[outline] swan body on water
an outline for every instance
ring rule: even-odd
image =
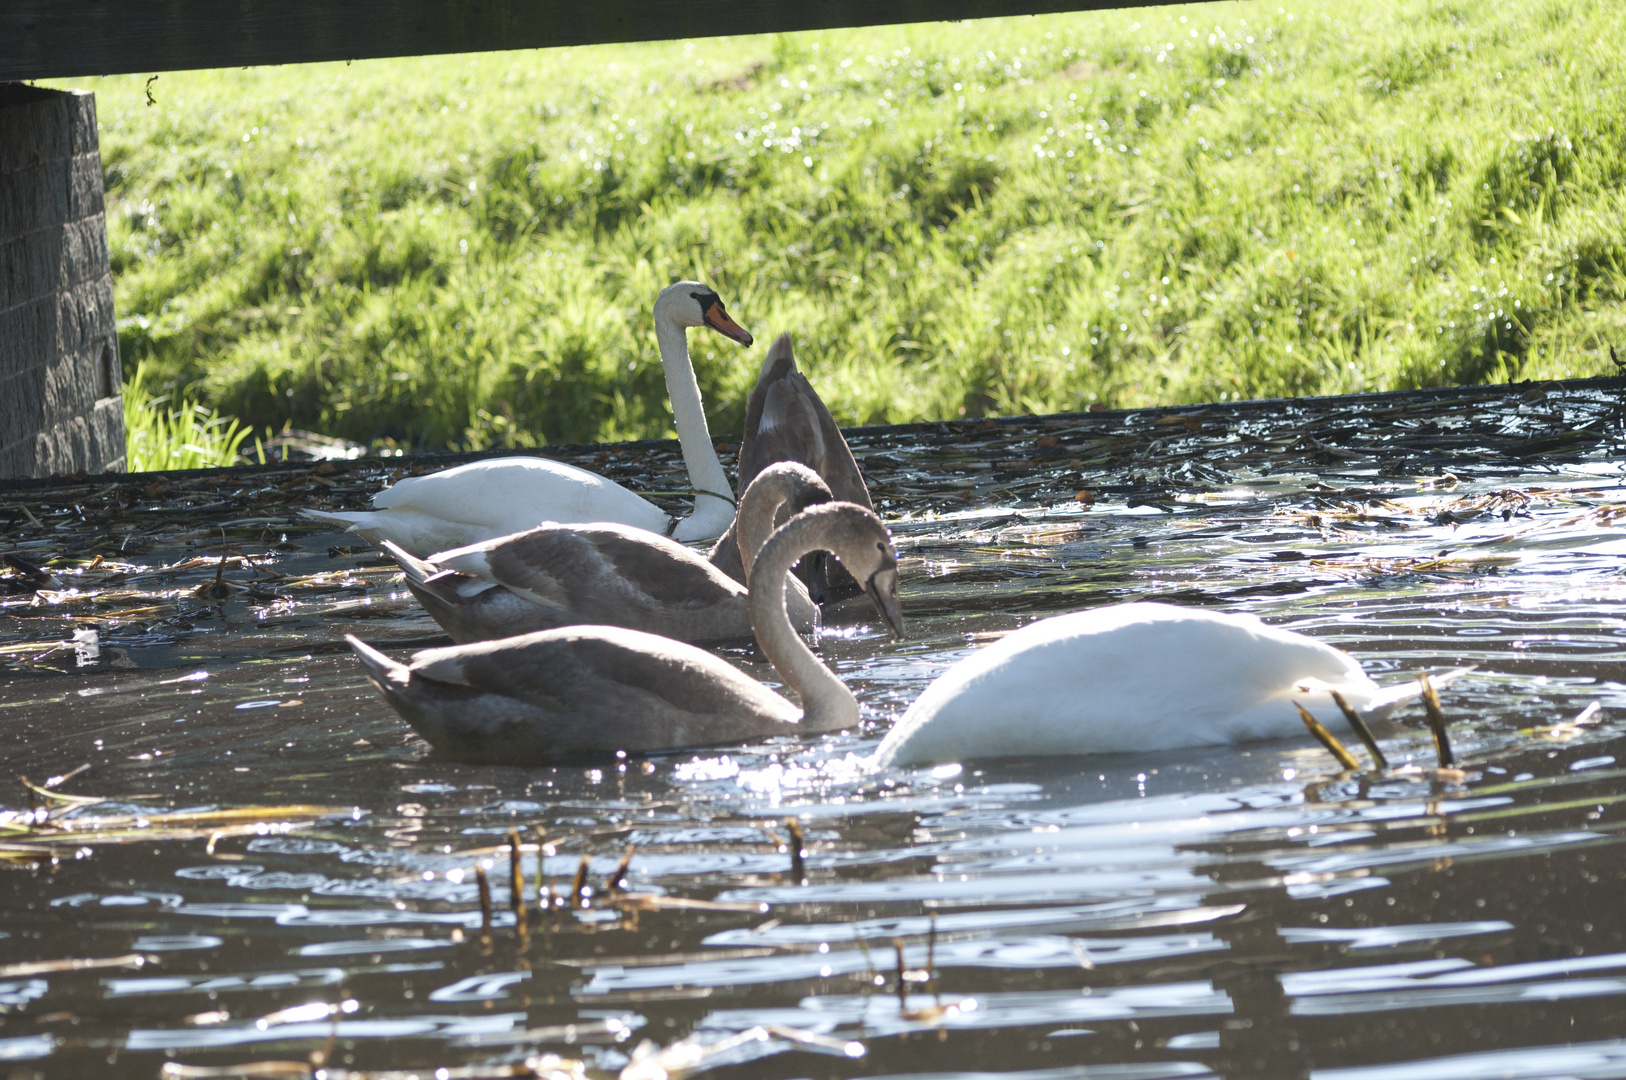
[[[455,549],[419,559],[386,539],[381,545],[401,566],[409,588],[439,625],[458,643],[495,639],[568,625],[591,624],[625,627],[691,643],[747,639],[752,635],[746,588],[691,549],[651,532],[614,524],[572,525],[547,524],[518,534]],[[830,490],[812,470],[786,461],[760,473],[742,499],[738,521],[750,555],[766,540],[781,506],[793,513],[830,499]],[[802,634],[816,630],[819,611],[800,582],[792,578],[787,585],[787,603],[792,624]]]
[[[687,344],[686,328],[706,326],[748,347],[754,339],[728,315],[716,292],[697,282],[683,281],[663,289],[654,306],[655,329],[676,426],[695,497],[694,511],[678,520],[635,493],[597,474],[540,457],[507,457],[474,462],[422,476],[403,479],[374,496],[372,511],[352,512],[302,511],[307,517],[342,525],[376,545],[387,539],[412,555],[423,556],[525,531],[545,522],[567,523],[610,522],[670,536],[680,541],[712,540],[725,532],[734,518],[732,491],[710,436]]]
[[[960,661],[929,685],[884,739],[870,761],[874,769],[985,758],[1137,752],[1232,744],[1306,734],[1294,702],[1321,716],[1339,714],[1330,696],[1334,690],[1366,718],[1381,717],[1420,692],[1416,683],[1381,689],[1349,654],[1301,634],[1267,625],[1255,617],[1141,602],[1096,608],[1039,620]]]
[[[817,733],[855,726],[860,714],[853,695],[795,633],[785,609],[785,584],[791,565],[811,550],[832,550],[862,583],[894,635],[901,634],[896,561],[886,529],[873,513],[850,503],[828,503],[805,510],[775,532],[761,548],[751,572],[749,607],[759,646],[802,699],[801,709],[709,652],[655,635],[619,627],[573,626],[498,640],[421,651],[403,665],[350,635],[346,637],[371,680],[401,716],[441,754],[464,762],[525,765],[624,751],[634,753],[732,743],[777,735]]]

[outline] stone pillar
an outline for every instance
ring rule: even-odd
[[[0,82],[0,477],[34,477],[123,470],[125,458],[120,366],[103,204],[103,183],[93,94],[86,92],[63,92]]]

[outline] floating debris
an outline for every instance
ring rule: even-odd
[[[635,850],[634,845],[629,844],[625,849],[624,853],[618,865],[604,880],[601,892],[611,895],[624,891],[625,882]]]
[[[570,894],[570,906],[579,909],[588,906],[588,888],[586,884],[587,877],[591,862],[591,855],[584,854],[581,859],[571,885]]]
[[[212,843],[223,836],[264,835],[308,827],[320,819],[359,814],[356,809],[305,805],[267,807],[242,807],[208,811],[161,812],[148,815],[126,814],[98,816],[85,814],[51,819],[43,807],[25,812],[0,811],[0,861],[32,861],[82,857],[90,853],[92,845],[207,839]],[[49,798],[71,802],[76,806],[94,805],[108,800],[66,795],[25,782],[30,795],[41,794]]]
[[[522,870],[522,847],[518,831],[512,828],[508,833],[509,849],[509,857],[510,907],[515,919],[515,926],[523,934],[527,926],[527,916],[524,893],[524,878]],[[540,866],[541,854],[538,850],[538,862]]]
[[[794,816],[783,819],[789,836],[790,876],[793,881],[800,883],[806,880],[804,839],[800,824]]]
[[[483,865],[476,864],[474,871],[476,878],[480,908],[481,922],[480,934],[482,944],[486,946],[491,945],[493,917],[492,901],[488,877]]]
[[[154,962],[155,957],[141,954],[126,955],[106,958],[73,958],[57,960],[28,962],[0,965],[0,978],[13,978],[76,971],[112,969],[138,969]]]
[[[692,1038],[681,1040],[661,1049],[648,1041],[634,1049],[630,1063],[620,1072],[618,1080],[680,1080],[726,1061],[731,1064],[755,1060],[791,1049],[809,1050],[847,1059],[863,1058],[867,1050],[862,1042],[835,1038],[775,1024],[754,1027],[722,1039],[707,1042]]]

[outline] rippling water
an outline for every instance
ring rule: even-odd
[[[1616,841],[1626,819],[1626,575],[1621,458],[1608,441],[1482,468],[1392,470],[1278,450],[1264,462],[1219,461],[1200,482],[1171,480],[1177,453],[1096,464],[1061,434],[1060,461],[980,470],[977,451],[904,434],[855,438],[900,545],[909,640],[892,644],[859,602],[832,611],[822,649],[865,704],[863,732],[554,769],[475,768],[432,760],[336,643],[348,629],[394,648],[437,633],[370,553],[326,554],[337,535],[291,528],[265,541],[265,585],[207,605],[190,592],[215,576],[183,535],[161,532],[113,585],[63,569],[45,599],[19,591],[0,612],[13,666],[0,680],[0,737],[8,772],[40,781],[91,764],[55,789],[105,800],[51,811],[51,821],[136,814],[116,844],[73,831],[48,860],[14,859],[0,873],[0,1059],[16,1076],[157,1076],[165,1061],[200,1067],[325,1057],[330,1072],[543,1065],[598,1075],[704,1072],[720,1077],[1442,1078],[1626,1076],[1626,863]],[[1442,694],[1463,771],[1441,773],[1419,712],[1379,733],[1395,771],[1346,773],[1307,739],[1174,754],[986,762],[867,775],[857,765],[917,691],[950,661],[1036,617],[1092,604],[1154,598],[1247,611],[1350,650],[1382,681],[1415,670],[1476,666]],[[140,828],[155,813],[298,804],[330,809],[258,815],[248,827]],[[146,571],[152,614],[121,617],[85,605]],[[528,934],[508,909],[510,829],[522,833]],[[537,909],[535,874],[563,897],[586,856],[587,904]],[[1227,421],[1224,433],[1192,429],[1185,446],[1235,446],[1248,425]],[[490,935],[483,941],[475,866],[486,868],[496,903]],[[799,820],[808,856],[799,880],[787,854],[786,816]],[[1046,496],[1011,489],[1011,475],[1052,477]],[[30,801],[16,784],[0,793],[14,825]],[[911,501],[911,486],[974,497]],[[742,648],[727,654],[765,678],[773,673]],[[624,892],[605,885],[630,848]],[[1164,472],[1150,480],[1112,483],[1141,466]]]

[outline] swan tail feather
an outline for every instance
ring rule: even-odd
[[[361,523],[367,512],[357,513],[333,512],[318,510],[310,508],[300,508],[301,516],[315,520],[343,526],[348,530],[355,530]]]
[[[398,563],[409,582],[422,586],[440,572],[440,568],[411,554],[392,541],[384,538],[379,546]]]
[[[379,546],[396,561],[401,568],[409,588],[418,594],[420,601],[425,601],[425,594],[453,606],[496,587],[495,583],[482,580],[464,572],[439,566],[414,556],[392,541],[386,539],[380,541]]]
[[[346,634],[344,638],[366,670],[370,679],[384,692],[404,687],[410,679],[410,668],[395,661],[355,636]]]
[[[1421,696],[1422,690],[1420,679],[1413,679],[1405,682],[1384,688],[1369,700],[1360,711],[1369,719],[1385,719],[1401,706]],[[1475,669],[1469,666],[1449,670],[1439,674],[1427,675],[1436,690],[1442,688]]]

